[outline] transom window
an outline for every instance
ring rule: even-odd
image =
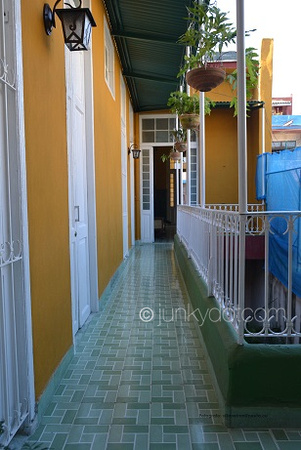
[[[166,118],[162,117],[163,118],[142,118],[142,143],[166,143],[173,142],[173,138],[170,132],[176,128],[176,121],[175,117],[170,117]]]

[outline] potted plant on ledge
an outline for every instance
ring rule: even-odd
[[[231,22],[228,21],[227,14],[221,11],[218,7],[211,5],[209,1],[203,0],[200,4],[198,0],[194,0],[192,6],[187,8],[189,13],[188,21],[189,25],[186,31],[179,39],[180,43],[190,47],[190,54],[184,57],[184,64],[177,76],[181,76],[186,73],[186,82],[195,89],[204,92],[209,91],[223,82],[226,76],[224,69],[222,68],[220,59],[222,54],[223,48],[235,42],[236,34],[236,30]]]

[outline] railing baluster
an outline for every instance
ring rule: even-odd
[[[287,298],[287,334],[289,338],[292,333],[292,284],[293,262],[293,238],[294,224],[293,217],[289,215],[288,224],[288,272],[287,277],[288,281]]]
[[[269,242],[270,224],[269,219],[266,215],[264,222],[265,238],[265,261],[264,288],[264,299],[265,315],[264,334],[268,336],[269,326],[269,313],[268,315],[269,307]]]
[[[239,263],[238,282],[238,343],[243,345],[244,333],[244,327],[243,312],[245,308],[245,234],[246,220],[246,216],[240,214],[239,231],[239,259],[240,265]]]
[[[234,309],[237,313],[238,307],[238,242],[239,244],[238,228],[237,217],[234,217],[235,223],[235,229],[234,246],[235,244],[234,251],[234,297],[233,299]]]

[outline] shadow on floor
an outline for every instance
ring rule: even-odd
[[[167,224],[167,222],[164,227],[164,229],[155,230],[155,242],[158,243],[167,243],[172,242],[174,241],[174,237],[176,233],[176,225]]]

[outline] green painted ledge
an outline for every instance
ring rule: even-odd
[[[225,425],[229,427],[299,427],[301,422],[301,345],[257,344],[244,343],[244,345],[238,345],[236,332],[230,324],[221,318],[217,321],[206,320],[202,323],[196,321],[197,328],[200,332],[200,337],[205,346],[208,361],[218,394],[221,410]],[[207,287],[197,271],[193,262],[188,256],[186,249],[176,235],[174,243],[175,252],[178,264],[186,285],[191,302],[194,309],[198,308],[203,318],[213,308],[219,308],[215,298],[207,296]]]

